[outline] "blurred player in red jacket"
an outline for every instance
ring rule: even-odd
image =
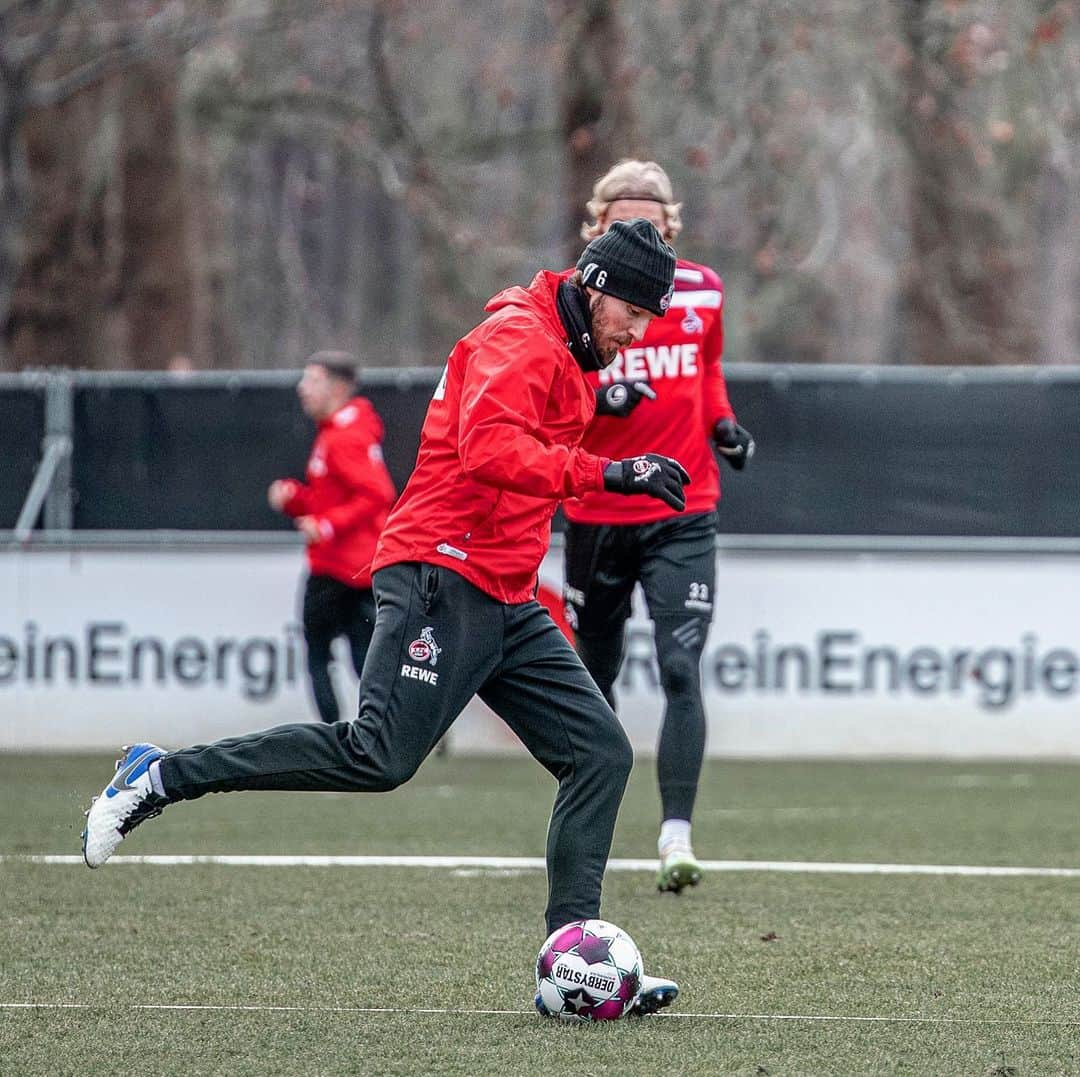
[[[613,686],[623,659],[624,633],[635,585],[641,583],[655,631],[655,644],[665,700],[657,762],[663,816],[659,841],[659,890],[677,892],[700,881],[701,870],[691,847],[690,825],[704,753],[706,722],[701,692],[700,659],[715,603],[715,540],[719,477],[713,447],[740,471],[755,449],[752,438],[736,421],[721,368],[723,288],[720,278],[709,268],[679,258],[676,266],[673,298],[666,314],[651,321],[643,340],[623,349],[612,363],[589,378],[597,390],[597,417],[581,442],[588,451],[618,458],[628,446],[678,459],[691,475],[685,513],[678,514],[656,499],[617,498],[598,490],[566,504],[566,610],[582,659],[613,708]],[[588,209],[595,219],[582,227],[585,239],[604,234],[613,223],[631,218],[647,218],[670,243],[681,232],[680,205],[674,202],[669,177],[656,163],[624,159],[596,182]]]
[[[306,484],[292,479],[277,479],[267,490],[270,507],[293,518],[307,545],[309,569],[303,600],[303,623],[311,688],[321,720],[330,723],[339,721],[339,707],[329,670],[332,640],[343,635],[348,641],[354,668],[359,678],[374,628],[375,614],[371,565],[377,541],[396,494],[384,462],[381,447],[383,424],[369,401],[357,394],[355,359],[345,352],[321,351],[308,357],[297,391],[304,412],[317,423],[317,433],[306,468]]]

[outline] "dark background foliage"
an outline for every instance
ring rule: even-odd
[[[622,155],[652,157],[669,169],[685,208],[680,253],[718,268],[727,283],[727,361],[972,364],[1080,362],[1080,9],[1075,1],[897,0],[893,3],[676,0],[475,0],[432,4],[409,0],[174,0],[168,3],[110,0],[0,0],[0,371],[53,365],[93,368],[257,368],[295,366],[308,351],[331,344],[357,351],[370,366],[440,364],[456,337],[479,319],[486,298],[505,284],[571,261],[592,180]]]

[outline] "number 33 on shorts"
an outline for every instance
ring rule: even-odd
[[[712,604],[710,600],[709,587],[706,583],[692,582],[689,586],[688,598],[684,604],[686,608],[708,611],[712,610]]]

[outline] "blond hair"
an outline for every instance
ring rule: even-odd
[[[604,232],[600,221],[612,203],[621,199],[637,199],[659,202],[663,207],[665,226],[664,240],[673,241],[682,230],[681,213],[682,203],[674,202],[671,182],[666,172],[655,162],[627,158],[621,160],[594,183],[592,199],[585,206],[594,219],[592,223],[582,222],[581,237],[589,241]]]

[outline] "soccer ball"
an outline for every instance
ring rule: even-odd
[[[590,919],[564,925],[551,934],[540,949],[536,964],[536,981],[541,1000],[549,1013],[569,1021],[601,1021],[618,1019],[628,1011],[639,993],[643,972],[642,957],[631,937],[615,925],[602,920]]]

